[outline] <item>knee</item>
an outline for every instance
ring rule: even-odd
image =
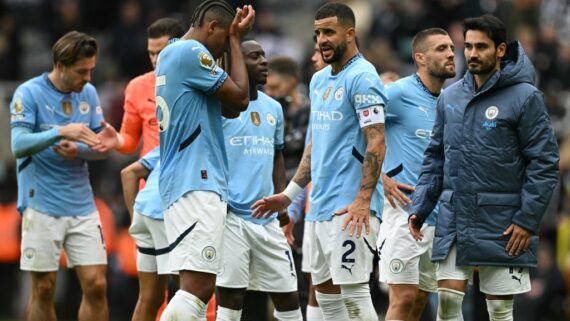
[[[55,279],[49,278],[43,278],[43,279],[35,281],[33,285],[33,296],[38,299],[42,301],[52,301],[55,291]]]
[[[95,299],[100,299],[106,297],[107,283],[105,275],[98,275],[93,277],[86,281],[84,286],[82,290],[84,295],[88,298]]]
[[[165,296],[164,295],[164,291],[158,292],[145,292],[141,291],[140,294],[139,298],[139,302],[146,310],[153,311],[158,311],[158,310],[163,303],[164,301]]]
[[[219,296],[217,299],[220,306],[233,310],[241,310],[243,305],[243,301],[245,293],[245,289],[232,289],[228,288],[218,287]]]
[[[410,310],[411,310],[417,297],[417,292],[412,290],[407,290],[405,291],[401,291],[395,295],[394,294],[391,298],[390,296],[390,306],[396,306],[404,308],[409,311]]]
[[[277,310],[282,311],[287,311],[294,310],[299,308],[299,301],[297,292],[289,292],[287,293],[275,293],[271,295],[274,304]]]

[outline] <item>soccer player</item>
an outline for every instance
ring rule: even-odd
[[[78,276],[83,294],[78,317],[79,321],[108,319],[108,310],[106,296],[106,269],[107,259],[100,221],[95,205],[86,160],[106,158],[108,135],[106,126],[95,87],[89,83],[97,61],[98,47],[95,39],[83,33],[72,31],[60,38],[52,47],[53,59],[53,69],[20,85],[16,90],[10,105],[12,134],[12,151],[17,159],[18,173],[18,210],[23,214],[20,269],[32,272],[32,290],[26,313],[26,320],[56,321],[53,299],[61,249],[65,248],[69,267],[74,267]],[[94,133],[100,131],[99,137]]]
[[[162,315],[161,320],[192,320],[203,317],[206,304],[214,292],[216,276],[220,271],[222,239],[227,208],[227,162],[221,123],[223,115],[236,118],[249,105],[249,84],[240,44],[242,38],[253,26],[255,11],[248,5],[236,10],[223,1],[207,0],[198,6],[191,20],[192,25],[189,30],[180,40],[170,44],[160,53],[156,71],[156,93],[157,113],[160,135],[161,170],[159,181],[159,189],[165,212],[165,226],[171,250],[170,268],[180,273],[180,288],[170,302]],[[221,57],[229,41],[231,77],[216,64],[216,59]]]
[[[258,219],[251,217],[251,205],[257,200],[265,196],[273,194],[274,190],[282,191],[286,186],[284,161],[282,151],[284,144],[284,119],[281,104],[262,92],[257,90],[257,86],[264,84],[267,78],[268,64],[262,47],[255,40],[249,40],[242,43],[242,51],[249,76],[250,102],[248,107],[237,119],[223,119],[224,140],[229,162],[228,202],[229,212],[227,216],[223,240],[222,268],[217,280],[219,306],[217,313],[217,320],[240,320],[244,296],[246,289],[269,292],[275,306],[275,319],[280,320],[302,321],[302,314],[298,304],[297,282],[291,250],[276,218],[276,214],[268,218]]]
[[[180,38],[184,33],[184,28],[178,20],[170,18],[163,18],[156,21],[149,26],[147,30],[148,37],[147,48],[153,70],[149,72],[137,77],[130,81],[125,90],[124,114],[121,127],[120,134],[118,137],[119,142],[116,150],[121,153],[126,154],[130,154],[134,152],[138,146],[142,135],[142,148],[139,155],[143,156],[155,147],[159,145],[158,124],[156,118],[155,87],[155,69],[159,53],[165,48],[169,40],[173,38]],[[144,281],[145,273],[138,276],[141,283],[141,287]]]
[[[502,21],[490,14],[464,20],[465,54],[468,70],[463,78],[443,91],[437,102],[437,113],[430,144],[426,150],[419,180],[412,198],[413,204],[410,210],[409,226],[414,238],[421,241],[423,234],[420,229],[439,200],[439,212],[434,240],[432,259],[438,262],[437,274],[439,303],[437,320],[463,320],[461,307],[467,281],[472,274],[474,266],[479,266],[480,288],[486,295],[489,320],[513,320],[513,295],[530,291],[529,267],[536,267],[539,225],[559,176],[558,168],[559,154],[554,134],[541,92],[534,86],[534,69],[519,42],[506,43],[506,29]]]
[[[332,2],[321,6],[315,14],[314,29],[323,59],[329,65],[314,75],[310,83],[311,107],[311,140],[304,153],[299,169],[285,191],[254,203],[254,216],[264,215],[285,208],[312,178],[312,188],[310,198],[310,211],[306,221],[316,221],[314,228],[315,245],[310,253],[312,278],[317,290],[316,295],[325,320],[377,320],[377,315],[372,304],[368,282],[373,266],[373,258],[376,253],[375,245],[379,224],[379,219],[371,214],[370,202],[376,186],[385,152],[384,137],[384,116],[383,107],[385,99],[383,88],[375,69],[358,51],[355,41],[355,19],[352,10],[344,4]]]
[[[169,246],[164,226],[164,216],[158,188],[158,179],[160,171],[160,148],[156,147],[139,160],[122,170],[121,174],[124,198],[132,221],[129,232],[137,244],[137,268],[139,276],[139,296],[132,320],[143,320],[150,321],[155,320],[158,311],[164,300],[164,295],[170,272],[168,261]],[[140,179],[146,179],[145,187],[139,192],[139,183]]]
[[[389,306],[385,320],[419,320],[428,297],[428,292],[437,292],[437,283],[435,273],[435,264],[431,262],[431,251],[437,213],[437,206],[432,212],[423,228],[422,232],[425,236],[422,241],[416,242],[408,231],[408,206],[410,202],[409,196],[417,182],[424,152],[429,142],[435,118],[436,102],[445,80],[455,76],[454,53],[454,45],[446,31],[437,27],[418,32],[412,40],[412,53],[416,66],[416,73],[392,83],[386,86],[387,104],[385,108],[385,131],[387,151],[383,165],[382,184],[377,187],[379,192],[384,198],[381,224],[378,238],[380,282],[389,283]]]

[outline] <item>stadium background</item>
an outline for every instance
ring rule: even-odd
[[[532,292],[518,297],[515,306],[515,320],[570,320],[570,233],[569,147],[570,143],[570,0],[344,0],[355,10],[360,48],[380,73],[391,71],[404,76],[414,71],[410,53],[410,42],[414,33],[424,28],[437,26],[448,30],[456,46],[457,79],[463,75],[465,68],[462,52],[462,18],[489,12],[497,15],[506,23],[510,39],[519,39],[535,65],[539,77],[538,87],[543,90],[562,153],[561,169],[562,179],[542,224],[539,266],[533,273]],[[176,17],[188,25],[191,12],[200,1],[154,0],[0,0],[0,320],[23,320],[23,311],[29,292],[29,276],[18,271],[19,247],[19,222],[13,205],[16,198],[15,162],[10,150],[9,104],[13,91],[19,83],[51,69],[51,44],[66,32],[74,29],[89,33],[99,41],[101,52],[92,81],[98,89],[106,119],[119,129],[122,116],[123,90],[130,79],[151,69],[146,50],[146,27],[156,19],[167,16]],[[109,254],[109,300],[111,320],[129,320],[136,300],[138,285],[133,275],[134,261],[128,258],[134,250],[126,232],[129,221],[122,197],[119,170],[137,158],[113,153],[107,160],[90,162],[92,182],[100,211],[105,213],[106,236]],[[312,53],[312,14],[323,1],[315,0],[235,0],[234,5],[252,4],[257,12],[253,36],[261,42],[268,56],[287,55],[299,62],[303,83],[299,90],[304,91],[312,73],[309,58]],[[75,320],[80,294],[73,272],[65,269],[58,274],[56,303],[59,319]],[[465,301],[466,320],[485,320],[486,314],[479,292],[471,290]],[[386,313],[386,296],[380,290],[376,294],[379,314]],[[432,320],[433,310],[426,313],[425,320]],[[260,315],[250,320],[265,320]]]

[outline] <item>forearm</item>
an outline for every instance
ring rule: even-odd
[[[245,108],[242,110],[238,108],[233,104],[230,106],[225,106],[234,112],[240,112],[246,109],[249,102],[249,80],[241,48],[240,40],[234,36],[230,36],[230,48],[231,52],[230,57],[230,76],[236,86],[240,89],[239,94],[235,98],[236,101],[240,101],[245,102]]]
[[[108,153],[107,152],[103,153],[92,150],[90,147],[83,143],[77,142],[78,153],[78,157],[83,159],[86,160],[100,160],[104,159],[108,157]]]
[[[381,174],[381,169],[385,154],[385,146],[383,130],[383,125],[373,125],[362,128],[367,138],[367,147],[363,158],[362,171],[362,176],[357,197],[368,201],[370,200],[375,189],[379,178]]]
[[[124,200],[131,219],[132,221],[133,216],[134,206],[135,200],[138,193],[139,181],[138,177],[134,173],[133,171],[123,170],[121,173],[121,179],[122,183]]]
[[[302,188],[306,187],[311,180],[311,160],[312,146],[312,142],[309,142],[303,153],[303,155],[299,166],[292,180],[294,182]]]
[[[43,132],[33,133],[30,129],[22,127],[16,127],[11,130],[12,138],[11,146],[13,154],[17,158],[28,157],[40,152],[52,145],[60,139],[59,129],[55,127]]]
[[[285,171],[284,158],[281,150],[276,150],[274,159],[273,168],[273,172],[272,176],[274,187],[274,193],[280,193],[285,189],[286,185],[286,176]]]
[[[121,127],[120,134],[123,139],[123,143],[122,146],[118,146],[116,149],[119,153],[126,154],[130,154],[134,152],[138,146],[141,138],[142,130],[142,119],[139,117],[130,113],[125,112]]]

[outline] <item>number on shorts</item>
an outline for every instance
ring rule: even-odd
[[[352,254],[355,250],[356,246],[353,240],[345,240],[343,244],[343,248],[347,247],[348,245],[348,248],[344,254],[342,256],[342,263],[353,263],[356,261],[354,260],[356,259],[347,257]]]
[[[162,96],[156,96],[157,115],[157,119],[159,127],[159,131],[162,132],[166,131],[168,129],[170,120],[170,113],[168,104]],[[156,76],[156,87],[163,86],[166,84],[166,75]]]

